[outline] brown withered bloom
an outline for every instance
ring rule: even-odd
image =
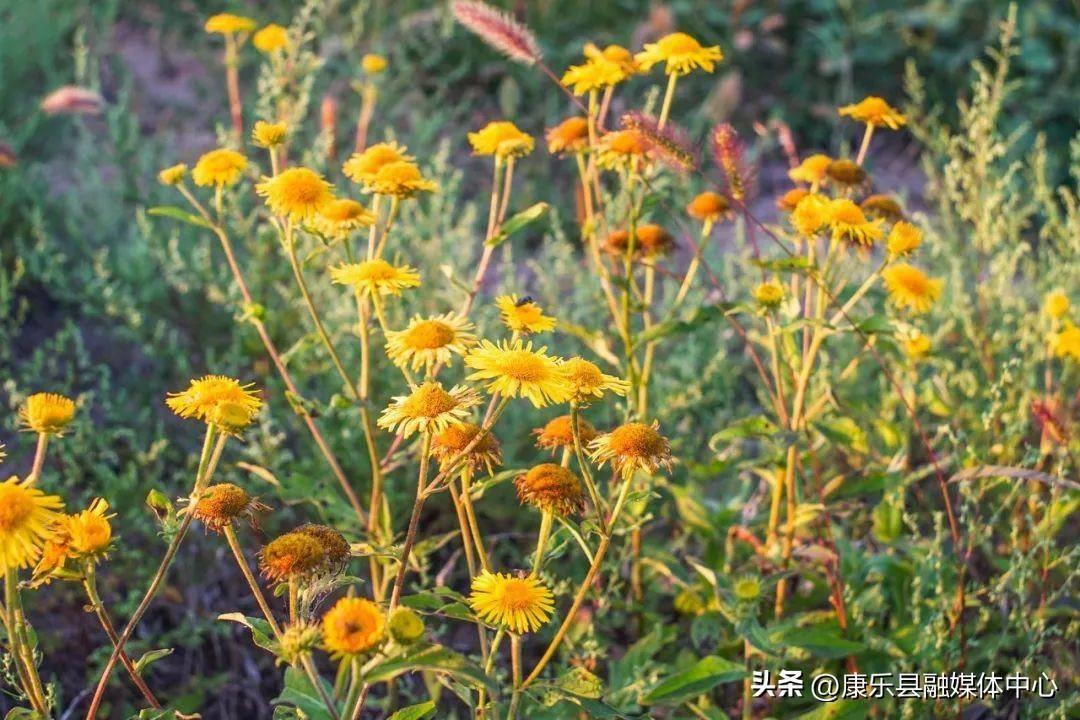
[[[334,528],[321,524],[308,523],[299,527],[294,531],[305,534],[314,538],[322,545],[328,567],[335,572],[341,569],[351,556],[350,545],[344,536]]]
[[[432,437],[431,454],[439,463],[441,469],[446,469],[449,465],[472,441],[480,431],[480,426],[472,423],[460,423],[449,426]],[[485,470],[489,473],[502,462],[500,443],[492,433],[488,432],[480,440],[466,455],[463,466],[475,472]]]
[[[202,494],[190,510],[194,518],[202,522],[208,530],[220,533],[227,526],[239,520],[245,520],[254,525],[256,514],[270,509],[247,493],[243,488],[231,483],[220,483],[208,487]]]
[[[670,253],[674,246],[674,241],[671,235],[658,224],[645,224],[637,227],[634,254],[636,258],[644,257],[649,258]],[[630,234],[625,230],[615,230],[609,234],[605,240],[603,249],[610,254],[622,256],[626,253]]]
[[[865,198],[860,204],[861,209],[868,215],[875,217],[884,219],[890,222],[896,222],[904,219],[904,213],[899,203],[893,197],[883,194],[873,194]]]
[[[303,532],[293,531],[280,536],[263,547],[259,557],[260,568],[265,577],[274,582],[281,582],[294,578],[303,579],[316,575],[326,567],[326,553],[322,544],[316,537]]]
[[[851,160],[843,159],[840,159],[831,161],[826,168],[826,176],[829,182],[838,185],[850,187],[860,185],[867,180],[867,172],[860,166]]]
[[[581,484],[577,476],[570,470],[560,465],[552,463],[545,463],[535,466],[525,473],[516,478],[515,483],[520,501],[534,506],[543,511],[563,516],[579,513],[584,509],[584,496]]]
[[[570,415],[562,415],[551,420],[542,427],[533,430],[532,434],[537,436],[536,445],[540,448],[555,451],[559,449],[574,446],[573,434]],[[587,421],[579,416],[578,421],[578,428],[581,441],[584,447],[599,435],[598,431]]]

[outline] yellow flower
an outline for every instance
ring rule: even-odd
[[[520,634],[534,632],[548,622],[554,609],[554,600],[551,591],[535,577],[516,577],[503,573],[494,573],[485,570],[473,580],[469,603],[474,612],[484,621],[494,625],[506,627],[511,633]]]
[[[928,277],[919,269],[906,263],[900,263],[886,268],[881,274],[892,300],[899,308],[909,308],[916,313],[923,313],[929,310],[935,301],[940,297],[943,287],[943,281],[939,279],[932,279]]]
[[[584,494],[580,480],[571,470],[554,463],[543,463],[533,467],[515,479],[515,484],[520,502],[530,504],[542,510],[562,517],[582,512],[585,506]]]
[[[54,535],[54,523],[59,519],[62,502],[58,496],[47,496],[40,490],[27,484],[12,476],[0,484],[0,573],[28,567],[37,559],[45,542]]]
[[[828,224],[830,216],[830,203],[828,199],[818,194],[808,194],[799,200],[791,214],[791,222],[802,237],[811,238],[815,237],[822,228]]]
[[[75,404],[73,400],[64,396],[52,393],[36,393],[29,396],[19,411],[19,416],[25,428],[39,434],[54,435],[60,436],[70,423],[75,415]]]
[[[418,431],[427,433],[442,431],[453,423],[458,423],[468,418],[470,409],[480,404],[481,400],[477,392],[463,385],[453,386],[449,392],[438,381],[429,381],[421,384],[411,391],[410,395],[394,397],[391,403],[382,413],[377,424],[390,432],[399,433],[406,438]]]
[[[1054,319],[1059,319],[1066,315],[1070,309],[1071,305],[1068,297],[1062,290],[1058,289],[1047,294],[1044,299],[1043,313]]]
[[[598,163],[602,168],[610,170],[625,170],[631,168],[636,159],[645,157],[647,146],[639,131],[629,129],[607,132],[601,137],[598,143]]]
[[[259,557],[260,567],[263,575],[273,582],[279,582],[294,578],[303,579],[317,575],[326,569],[326,554],[323,546],[318,539],[307,533],[293,531],[280,536],[263,547]]]
[[[408,366],[414,371],[432,368],[435,364],[450,365],[454,354],[463,355],[476,341],[472,324],[456,313],[448,313],[427,319],[415,315],[404,330],[387,332],[386,348],[388,357],[400,367]]]
[[[800,201],[809,195],[808,189],[800,188],[792,188],[779,197],[776,202],[777,208],[785,212],[793,212]]]
[[[361,61],[361,67],[364,72],[370,75],[374,75],[379,74],[386,70],[388,63],[387,59],[383,56],[378,54],[369,53],[364,55]]]
[[[570,415],[562,415],[551,420],[542,427],[533,430],[532,434],[537,436],[536,445],[540,448],[554,451],[561,448],[574,448],[574,441]],[[578,432],[582,445],[586,446],[600,434],[590,423],[579,416],[578,421]]]
[[[403,198],[410,198],[421,192],[436,192],[439,186],[433,181],[423,177],[422,173],[414,163],[403,161],[384,164],[365,187],[365,191],[373,193]]]
[[[717,222],[729,211],[730,207],[728,200],[720,194],[710,191],[706,191],[695,196],[686,208],[687,214],[700,221]]]
[[[171,186],[180,184],[184,179],[187,173],[188,169],[186,164],[181,163],[171,166],[160,171],[158,175],[158,181],[164,185]]]
[[[926,335],[917,330],[907,334],[903,339],[903,347],[907,356],[914,361],[920,360],[927,356],[931,350],[932,346],[931,339]]]
[[[714,72],[714,63],[721,61],[724,57],[718,46],[704,47],[694,38],[684,33],[676,32],[661,38],[658,42],[645,45],[644,50],[636,55],[636,59],[645,72],[660,62],[665,62],[665,74],[687,74],[697,67],[709,73]]]
[[[519,300],[518,295],[507,295],[496,298],[496,305],[500,311],[502,319],[507,328],[514,332],[532,334],[553,330],[556,326],[556,319],[552,317],[543,315],[542,308],[528,297]]]
[[[354,200],[345,198],[332,200],[323,205],[312,219],[311,224],[312,229],[329,239],[338,241],[346,239],[354,232],[359,229],[371,226],[375,221],[374,215],[360,203]]]
[[[810,184],[819,184],[824,180],[827,167],[833,161],[829,156],[822,154],[813,154],[804,159],[798,166],[789,170],[788,175],[791,180],[795,182],[804,182]]]
[[[325,649],[336,658],[349,658],[358,656],[375,648],[384,640],[386,632],[386,620],[383,612],[378,605],[367,599],[352,597],[345,597],[338,600],[336,604],[323,616],[322,625]]]
[[[58,527],[54,527],[54,533],[52,537],[44,542],[39,559],[34,567],[32,574],[31,585],[36,586],[42,584],[48,584],[56,573],[63,570],[68,560],[75,557],[66,538]]]
[[[920,246],[922,239],[922,231],[915,226],[904,221],[899,221],[894,224],[887,238],[887,248],[890,255],[899,256],[910,254]]]
[[[249,18],[227,13],[223,13],[214,15],[207,19],[204,28],[207,33],[225,34],[244,33],[250,32],[254,30],[256,26],[255,21]]]
[[[468,139],[476,155],[492,155],[498,158],[521,157],[529,154],[533,151],[535,143],[533,138],[516,127],[511,121],[492,121],[477,132],[468,133]]]
[[[71,549],[82,555],[101,555],[106,552],[112,539],[112,531],[109,519],[115,515],[107,514],[109,506],[106,500],[97,498],[84,510],[61,519],[60,524]]]
[[[1064,358],[1068,357],[1075,361],[1080,361],[1080,329],[1071,323],[1066,323],[1065,327],[1059,332],[1052,337],[1051,347],[1055,356]]]
[[[331,269],[331,278],[334,283],[352,286],[356,292],[367,295],[377,292],[382,295],[399,295],[402,289],[420,286],[420,278],[418,272],[409,266],[394,266],[380,258],[360,262],[341,264]]]
[[[379,170],[386,165],[397,162],[413,162],[414,158],[408,155],[406,148],[395,143],[378,143],[367,148],[362,152],[353,154],[344,164],[342,168],[344,174],[353,181],[366,187],[373,181]]]
[[[556,155],[560,154],[581,152],[587,149],[589,141],[588,124],[587,119],[579,116],[574,116],[547,130],[546,137],[549,152]]]
[[[557,359],[546,354],[546,346],[534,351],[531,343],[523,344],[521,340],[516,340],[511,343],[503,342],[497,345],[485,340],[465,357],[465,364],[475,370],[467,379],[475,381],[487,381],[487,391],[509,397],[524,397],[529,399],[535,407],[543,407],[553,402],[563,402],[569,399],[572,391],[561,371]]]
[[[574,357],[562,362],[561,369],[572,391],[572,399],[578,402],[583,402],[596,398],[601,398],[606,390],[621,396],[626,394],[630,388],[629,383],[617,377],[603,373],[595,364],[580,357]]]
[[[676,460],[671,456],[669,441],[658,432],[658,423],[654,421],[652,425],[636,422],[626,423],[605,434],[601,435],[590,443],[592,459],[601,466],[608,462],[624,477],[629,477],[638,469],[651,473],[662,467],[669,468]]]
[[[282,144],[288,136],[288,128],[285,122],[273,123],[260,120],[255,123],[252,132],[252,141],[256,146],[267,149],[275,147]]]
[[[238,152],[228,149],[217,149],[207,153],[200,157],[192,171],[192,177],[196,185],[201,186],[215,185],[219,187],[230,186],[238,182],[247,166],[247,159]]]
[[[307,168],[290,168],[273,177],[264,177],[262,182],[256,185],[256,190],[259,195],[265,197],[267,205],[274,214],[294,220],[306,220],[312,217],[324,206],[333,199],[332,186],[317,173]]]
[[[195,519],[199,520],[211,531],[220,532],[233,522],[245,518],[253,522],[255,513],[267,508],[250,496],[243,488],[231,483],[219,483],[206,488],[194,505],[190,506],[190,511]]]
[[[277,24],[272,23],[265,26],[253,35],[252,42],[256,49],[265,54],[269,54],[281,50],[287,49],[289,45],[287,29]]]
[[[774,309],[780,305],[784,298],[784,287],[780,282],[773,280],[761,283],[754,289],[754,296],[758,303],[768,309]]]
[[[447,469],[477,436],[481,429],[478,425],[471,423],[458,423],[447,427],[432,437],[431,456],[437,459],[441,469]],[[500,443],[492,433],[486,432],[464,458],[464,466],[475,472],[485,468],[490,474],[494,467],[502,462]]]
[[[250,425],[263,403],[252,390],[253,384],[243,385],[234,379],[218,375],[209,375],[192,381],[187,389],[178,393],[170,393],[165,403],[181,418],[193,418],[214,426],[227,433],[235,433]]]
[[[897,109],[893,108],[882,98],[875,96],[868,96],[858,103],[841,107],[838,112],[840,116],[847,116],[857,121],[876,127],[884,126],[896,130],[905,125],[906,119]]]
[[[570,66],[561,79],[562,84],[572,87],[574,94],[581,95],[593,90],[598,90],[613,86],[629,78],[640,70],[632,54],[622,46],[610,45],[602,50],[591,43],[587,43],[584,52],[587,61],[583,65]]]
[[[881,219],[868,220],[858,205],[846,198],[841,198],[830,201],[828,207],[828,223],[832,231],[834,239],[846,241],[850,243],[867,246],[871,245],[882,237],[884,233]]]

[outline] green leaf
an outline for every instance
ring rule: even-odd
[[[421,720],[432,716],[436,709],[436,705],[432,700],[426,702],[409,706],[401,709],[393,713],[387,720]]]
[[[803,273],[816,268],[806,257],[792,255],[788,257],[768,260],[756,259],[751,260],[752,264],[762,269],[777,272],[798,272]]]
[[[271,652],[276,654],[277,650],[276,644],[272,638],[272,631],[268,623],[265,619],[244,616],[243,613],[236,612],[222,614],[218,616],[219,620],[234,622],[246,626],[251,630],[253,642],[258,646]]]
[[[763,415],[755,415],[738,421],[715,433],[710,439],[708,444],[711,449],[717,443],[740,439],[756,437],[769,437],[775,434],[780,428]]]
[[[311,720],[330,720],[331,716],[326,707],[318,696],[317,692],[303,672],[290,666],[286,671],[283,692],[271,702],[276,705],[283,704],[291,705],[295,707]],[[331,691],[328,687],[326,694],[330,695]]]
[[[797,720],[861,720],[865,718],[872,704],[864,701],[859,702],[842,700],[832,703],[824,703],[815,709],[805,714],[798,716]]]
[[[136,672],[141,674],[147,666],[157,660],[170,655],[174,652],[173,648],[163,648],[154,650],[148,651],[142,655],[139,659],[135,661],[134,666]]]
[[[484,688],[494,691],[496,686],[493,680],[477,665],[463,656],[440,645],[430,645],[413,648],[403,654],[384,661],[371,668],[364,676],[365,681],[372,683],[385,681],[411,671],[427,670],[435,672],[448,674],[477,689]]]
[[[157,206],[151,208],[147,211],[149,215],[171,218],[182,221],[195,226],[213,230],[213,226],[200,216],[191,213],[174,206]]]
[[[717,656],[706,656],[690,667],[667,677],[641,699],[641,704],[678,704],[707,692],[719,684],[740,679],[746,675],[745,668],[741,665]]]
[[[580,697],[598,699],[603,695],[603,682],[599,677],[582,667],[574,667],[560,677],[556,683],[558,688],[568,693]]]
[[[790,628],[782,633],[779,639],[779,645],[790,645],[804,650],[816,656],[826,658],[842,658],[862,651],[865,647],[862,643],[849,640],[840,636],[836,630],[818,625],[816,626]]]
[[[723,317],[731,311],[736,305],[724,302],[696,308],[685,320],[671,320],[658,323],[636,336],[634,346],[638,347],[646,343],[652,342],[676,334],[688,333],[708,323]]]
[[[496,233],[486,244],[491,247],[497,247],[506,241],[509,237],[537,220],[547,213],[549,206],[547,202],[538,202],[530,207],[517,213],[504,222]]]

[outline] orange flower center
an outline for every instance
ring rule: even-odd
[[[647,458],[663,455],[665,451],[665,444],[663,439],[656,430],[647,425],[640,423],[628,423],[617,428],[611,432],[609,439],[610,448],[618,456],[626,457]]]
[[[402,407],[403,413],[410,417],[434,418],[457,407],[457,401],[446,391],[436,384],[425,384],[416,389],[406,400]]]
[[[423,320],[407,330],[404,339],[407,346],[416,349],[436,349],[444,347],[453,341],[456,335],[453,328],[442,322],[431,320]]]
[[[0,531],[10,532],[20,527],[30,516],[34,510],[34,504],[29,492],[20,486],[8,484],[0,487]]]

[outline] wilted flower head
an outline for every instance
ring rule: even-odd
[[[574,448],[573,428],[570,415],[563,415],[552,419],[542,427],[533,430],[532,434],[537,436],[536,443],[538,447],[554,451],[563,448]],[[578,416],[578,433],[583,447],[587,445],[600,434],[588,421]]]
[[[687,214],[691,217],[704,222],[718,222],[730,209],[730,205],[726,198],[718,193],[710,191],[704,191],[693,198],[686,208]]]
[[[21,422],[25,429],[41,434],[60,436],[75,416],[75,402],[69,398],[55,393],[36,393],[29,396],[19,410],[19,415]]]
[[[830,162],[826,168],[826,179],[830,182],[836,185],[851,187],[862,184],[868,177],[867,172],[859,165],[853,161],[848,159],[837,159]]]
[[[532,65],[541,59],[542,55],[537,40],[531,32],[507,13],[475,0],[455,0],[451,6],[452,12],[458,21],[488,44],[511,59],[527,65]]]
[[[322,544],[317,538],[305,533],[294,531],[280,536],[263,547],[259,557],[261,570],[265,577],[274,582],[281,582],[291,578],[306,579],[318,574],[326,567],[326,554]]]
[[[434,435],[432,439],[431,454],[439,463],[440,469],[446,470],[473,441],[481,431],[480,426],[472,423],[456,423],[449,426]],[[464,455],[464,467],[474,472],[483,469],[490,473],[502,460],[500,445],[496,437],[490,432],[485,432],[475,446]]]
[[[190,510],[194,518],[200,521],[211,531],[222,532],[226,526],[234,522],[245,519],[253,524],[256,513],[267,509],[267,507],[247,493],[243,488],[231,483],[219,483],[206,488]]]
[[[892,196],[881,194],[875,194],[866,197],[860,204],[862,210],[871,216],[894,222],[904,219],[903,210],[898,202]]]
[[[882,98],[875,96],[868,96],[858,103],[841,107],[838,111],[840,115],[850,117],[855,120],[876,127],[887,127],[895,131],[906,124],[906,119],[898,110],[892,107]]]
[[[494,121],[489,123],[480,130],[468,134],[468,139],[476,155],[490,155],[502,159],[514,157],[521,157],[529,154],[534,150],[535,142],[533,138],[519,129],[514,123],[507,121]]]
[[[660,62],[665,63],[665,74],[687,74],[698,67],[709,74],[714,71],[715,64],[723,59],[723,55],[718,46],[704,47],[693,37],[685,33],[677,32],[665,36],[655,43],[646,44],[643,51],[634,56],[645,72]]]
[[[533,467],[525,473],[516,477],[515,484],[520,502],[530,504],[539,509],[560,516],[566,516],[579,513],[584,509],[585,503],[584,494],[580,480],[571,470],[554,463],[543,463]]]

